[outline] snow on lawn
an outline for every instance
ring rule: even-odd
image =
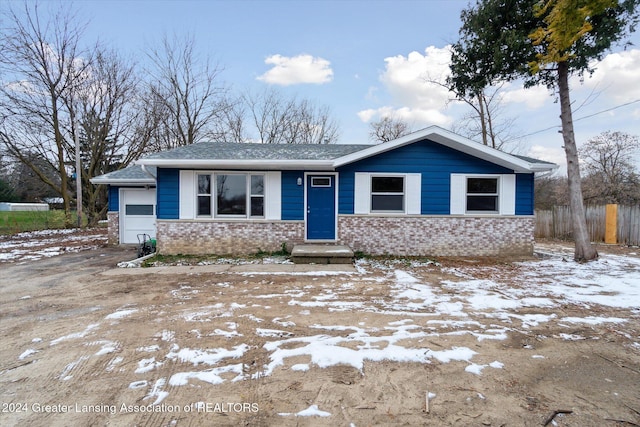
[[[55,230],[45,230],[26,232],[5,236],[0,236],[0,262],[27,262],[59,255],[66,253],[94,249],[107,243],[106,229],[57,229]]]
[[[168,352],[156,345],[139,347],[136,360],[122,362],[136,365],[140,380],[127,386],[147,389],[146,399],[159,402],[168,397],[164,387],[194,385],[200,382],[215,384],[267,376],[284,367],[297,372],[340,365],[352,366],[364,375],[364,362],[459,363],[461,373],[481,376],[486,369],[510,369],[500,360],[480,364],[483,354],[463,346],[432,349],[429,343],[441,337],[467,335],[479,340],[505,340],[513,331],[527,333],[532,328],[551,322],[558,328],[567,327],[567,333],[557,333],[548,339],[574,340],[587,338],[569,333],[575,324],[623,326],[627,319],[594,315],[593,310],[584,310],[591,315],[584,317],[570,316],[560,317],[550,312],[556,307],[571,305],[590,308],[597,305],[640,314],[640,258],[602,254],[598,261],[582,264],[564,260],[561,256],[540,260],[512,264],[507,275],[497,267],[475,266],[446,268],[430,265],[431,271],[453,273],[458,280],[422,279],[420,268],[427,265],[362,260],[357,263],[357,273],[336,277],[334,272],[318,272],[314,285],[292,285],[286,292],[272,293],[267,286],[252,288],[253,305],[238,302],[207,304],[167,314],[172,322],[196,322],[202,328],[191,330],[196,338],[218,336],[215,347],[189,348],[180,346],[180,338],[171,331],[164,330],[154,336],[171,344]],[[252,307],[271,308],[255,304],[257,300],[274,305],[279,298],[284,305],[303,307],[296,314],[272,319],[279,329],[259,327],[264,320],[251,312]],[[248,372],[241,358],[254,348],[267,353],[265,363]],[[362,314],[356,324],[328,323],[334,312],[355,311]],[[299,326],[312,311],[328,321],[307,326],[308,335],[301,334]],[[180,285],[171,295],[182,302],[187,291],[190,299],[196,299],[204,293]],[[99,326],[94,324],[82,331],[50,341],[52,345],[64,340],[83,338]],[[313,405],[307,409],[282,416],[331,416]],[[108,315],[106,319],[118,320],[134,314],[143,307],[122,309]],[[162,368],[167,361],[179,368],[170,377],[157,379],[157,370]],[[378,291],[375,298],[354,294],[352,290],[357,283]],[[367,314],[386,319],[386,325],[375,327],[367,324]],[[99,341],[104,348],[96,354],[107,354],[121,344]],[[236,285],[224,281],[225,293],[232,294]],[[73,362],[60,378],[69,379]],[[240,318],[249,331],[238,332]],[[33,353],[27,350],[21,357],[30,357]],[[243,277],[258,272],[237,274]],[[233,340],[226,347],[223,340]],[[544,358],[540,353],[531,358]],[[237,288],[238,295],[247,295]],[[628,336],[633,342],[640,339]]]
[[[306,409],[294,414],[290,413],[280,413],[277,415],[284,416],[309,417],[313,416],[326,417],[331,416],[331,413],[324,411],[320,410],[317,405],[312,405]]]
[[[542,294],[552,295],[557,299],[563,299],[570,303],[580,303],[586,307],[595,304],[612,307],[640,309],[640,258],[630,257],[604,254],[596,261],[583,264],[572,262],[567,262],[557,258],[535,262],[524,263],[520,279]]]

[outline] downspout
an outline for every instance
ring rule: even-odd
[[[158,178],[152,174],[152,173],[147,170],[145,165],[144,164],[140,164],[142,171],[155,180]]]

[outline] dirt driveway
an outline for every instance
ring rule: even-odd
[[[603,256],[596,264],[581,266],[563,260],[556,247],[548,259],[517,263],[443,260],[439,263],[393,260],[364,260],[345,270],[316,267],[306,271],[290,265],[219,265],[141,269],[115,269],[116,262],[132,258],[133,250],[102,248],[24,263],[1,263],[0,331],[4,340],[0,352],[0,426],[47,426],[90,425],[130,426],[280,425],[397,425],[532,426],[549,425],[572,426],[627,426],[640,424],[640,266],[636,252]]]

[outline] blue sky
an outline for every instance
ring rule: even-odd
[[[144,50],[159,43],[163,35],[194,35],[199,53],[204,57],[208,55],[224,69],[220,77],[236,91],[263,89],[270,86],[329,107],[341,127],[341,143],[368,143],[368,122],[387,114],[394,114],[409,122],[415,130],[435,123],[448,129],[469,110],[462,104],[447,101],[450,96],[442,88],[425,84],[424,77],[443,78],[447,70],[447,45],[457,40],[461,11],[468,1],[410,0],[386,1],[381,0],[247,1],[124,1],[91,0],[75,3],[80,18],[89,21],[84,37],[87,42],[100,41],[144,63]],[[574,104],[581,107],[574,114],[574,118],[596,115],[576,122],[576,133],[579,144],[605,130],[623,131],[640,136],[640,37],[636,32],[631,40],[637,45],[624,51],[619,47],[598,66],[596,73],[582,84],[576,78],[572,83]],[[519,152],[559,163],[563,162],[562,140],[559,132],[559,106],[544,87],[524,90],[517,83],[503,87],[505,116],[513,117],[513,136],[531,134],[518,145]],[[50,0],[43,9],[57,3]]]

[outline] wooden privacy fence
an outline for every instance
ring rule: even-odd
[[[568,239],[572,238],[572,220],[569,206],[557,206],[550,210],[535,210],[536,219],[535,232],[535,238],[553,238]],[[636,246],[640,244],[640,206],[627,206],[617,205],[617,243]],[[598,242],[605,242],[606,220],[606,205],[599,206],[586,206],[586,213],[587,226],[591,241]]]

